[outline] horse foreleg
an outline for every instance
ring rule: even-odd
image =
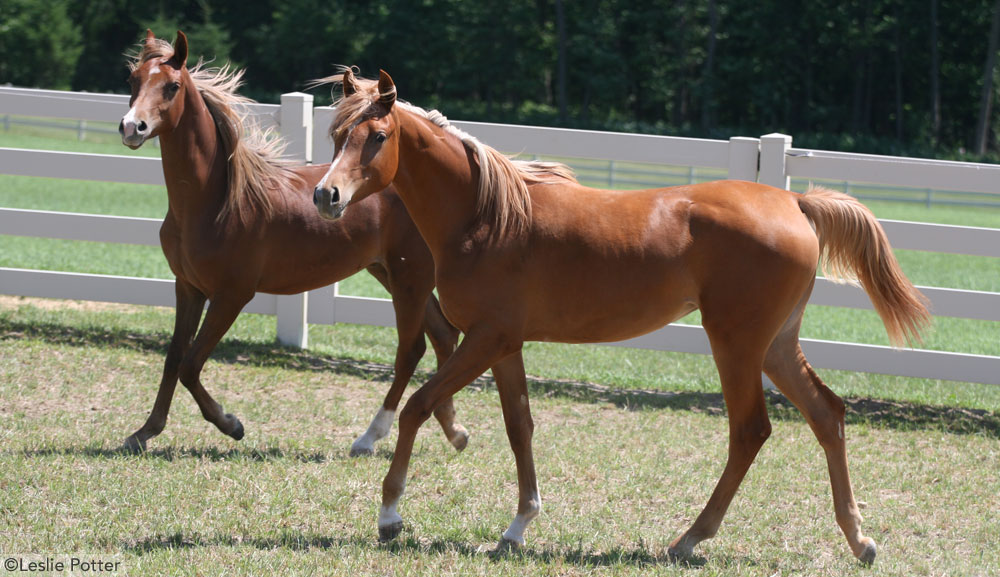
[[[225,413],[221,405],[215,401],[203,386],[200,380],[200,373],[209,356],[233,323],[245,305],[253,295],[252,291],[249,295],[237,296],[219,295],[210,302],[204,321],[191,347],[182,359],[179,370],[179,379],[193,396],[204,418],[215,425],[219,430],[236,440],[242,439],[244,435],[243,425],[234,415]]]
[[[176,310],[174,331],[167,352],[163,372],[153,408],[143,426],[125,440],[123,448],[132,452],[145,451],[147,441],[161,433],[164,429],[178,378],[179,367],[182,359],[189,349],[202,315],[206,296],[189,284],[179,279],[175,282]]]
[[[684,559],[692,556],[694,547],[702,541],[715,535],[738,488],[760,449],[770,434],[771,430],[762,389],[761,368],[762,361],[758,355],[735,354],[713,341],[712,346],[721,381],[723,394],[729,417],[730,441],[727,464],[708,502],[691,527],[682,535],[673,541],[668,550],[671,558]]]
[[[531,417],[522,354],[518,351],[492,367],[500,398],[507,433],[510,445],[515,457],[518,479],[519,499],[517,513],[507,530],[503,534],[497,550],[516,548],[524,545],[524,532],[528,525],[541,512],[541,501],[538,488],[532,452],[533,421]]]
[[[417,431],[439,405],[463,388],[499,360],[517,349],[491,331],[473,332],[468,334],[453,354],[435,375],[409,398],[399,416],[399,433],[393,458],[382,488],[382,502],[378,519],[379,539],[384,542],[395,538],[402,529],[402,519],[397,510],[398,502],[405,488],[407,472]]]

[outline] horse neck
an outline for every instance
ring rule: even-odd
[[[225,151],[221,150],[221,144],[214,120],[201,94],[195,89],[185,90],[184,110],[176,126],[168,132],[160,136],[161,156],[169,203],[169,208],[175,217],[182,218],[188,215],[204,215],[207,210],[217,214],[225,198],[228,179]],[[194,86],[188,75],[186,86]]]
[[[407,209],[422,236],[435,255],[439,254],[445,247],[471,232],[473,225],[477,221],[476,210],[479,170],[472,162],[473,155],[458,138],[426,120],[407,112],[397,112],[400,125],[399,164],[394,182]]]

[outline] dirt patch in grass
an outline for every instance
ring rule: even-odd
[[[31,306],[43,310],[67,310],[87,312],[116,312],[124,314],[135,314],[140,312],[145,308],[137,305],[92,301],[52,299],[4,295],[0,295],[0,310],[15,310],[24,306]]]

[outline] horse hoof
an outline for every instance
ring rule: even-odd
[[[455,449],[459,452],[461,452],[467,447],[470,435],[466,429],[462,428],[458,433],[449,440]]]
[[[369,447],[358,447],[352,446],[348,456],[353,457],[351,458],[358,457],[373,456],[374,452],[373,448]]]
[[[493,552],[493,553],[498,554],[512,553],[520,551],[523,546],[521,543],[502,537]]]
[[[875,559],[877,552],[877,548],[875,542],[870,538],[866,537],[862,539],[863,551],[857,556],[858,560],[864,565],[872,565]]]
[[[146,450],[146,443],[133,434],[125,440],[121,448],[125,452],[132,454],[143,454]]]
[[[385,543],[393,540],[401,533],[403,526],[403,521],[397,521],[385,526],[381,526],[378,528],[379,534],[379,542]]]
[[[232,438],[237,441],[241,440],[244,436],[245,432],[244,427],[237,417],[231,414],[227,414],[226,417],[229,420],[235,421],[236,423],[231,432],[227,433]]]
[[[687,547],[675,544],[670,546],[668,549],[668,553],[669,559],[673,562],[686,562],[690,560],[694,557],[693,551],[693,547]]]

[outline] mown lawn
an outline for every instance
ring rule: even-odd
[[[119,560],[125,575],[394,574],[421,575],[692,575],[991,575],[1000,571],[1000,496],[1000,421],[995,412],[853,397],[847,433],[856,495],[864,503],[865,529],[880,544],[880,557],[872,568],[857,565],[833,519],[826,468],[819,447],[804,422],[776,393],[769,396],[774,433],[748,476],[718,536],[701,547],[695,566],[671,564],[665,547],[696,516],[721,470],[726,449],[726,420],[718,391],[630,391],[576,382],[536,379],[530,384],[536,427],[535,452],[545,511],[529,530],[524,553],[497,557],[489,553],[513,513],[516,497],[515,475],[495,392],[485,379],[457,395],[459,418],[474,434],[468,450],[456,455],[431,422],[421,431],[401,511],[408,524],[398,543],[378,545],[375,526],[380,486],[396,435],[383,441],[374,458],[348,459],[348,445],[366,426],[388,384],[390,368],[353,351],[350,334],[334,334],[350,353],[303,352],[274,346],[270,320],[247,314],[206,367],[203,381],[220,402],[243,419],[248,436],[237,444],[204,422],[187,392],[179,388],[167,429],[142,457],[116,453],[120,440],[141,424],[150,407],[170,330],[170,310],[4,299],[0,311],[0,496],[0,552],[56,556],[74,553]]]
[[[374,459],[348,459],[350,441],[364,431],[389,383],[395,340],[392,329],[344,325],[311,327],[309,352],[276,346],[273,317],[242,315],[209,362],[202,377],[208,390],[246,425],[247,437],[237,444],[204,422],[184,387],[179,387],[166,431],[140,457],[118,454],[117,447],[145,418],[152,404],[173,322],[172,309],[0,297],[0,552],[28,557],[80,554],[121,561],[120,575],[390,575],[591,575],[689,574],[706,575],[1000,575],[1000,477],[1000,387],[820,370],[820,375],[849,402],[847,434],[856,496],[864,503],[865,530],[881,547],[874,568],[858,567],[833,519],[829,483],[821,451],[801,417],[777,393],[768,393],[774,431],[739,493],[718,536],[697,549],[702,556],[693,566],[671,564],[665,548],[699,513],[725,463],[727,429],[716,372],[709,357],[607,347],[529,343],[525,350],[536,426],[535,453],[544,511],[528,532],[525,552],[499,557],[489,554],[516,505],[515,472],[496,397],[487,377],[459,394],[455,406],[474,437],[465,453],[456,456],[432,422],[421,430],[401,511],[408,525],[396,544],[378,545],[374,528],[379,495],[396,434],[383,441]],[[156,217],[165,213],[166,193],[153,187],[0,176],[0,206]],[[160,249],[0,236],[0,266],[170,278]],[[1000,260],[898,251],[904,267],[916,283],[1000,292]],[[803,337],[885,344],[884,331],[874,313],[814,306],[806,314]],[[1000,356],[1000,327],[995,323],[939,318],[924,347]],[[880,217],[1000,227],[1000,210],[871,203]],[[383,289],[363,273],[341,284],[343,293],[384,297]],[[50,134],[0,135],[0,146],[43,146]],[[109,139],[62,149],[130,153]],[[434,366],[428,355],[414,381],[422,383]]]

